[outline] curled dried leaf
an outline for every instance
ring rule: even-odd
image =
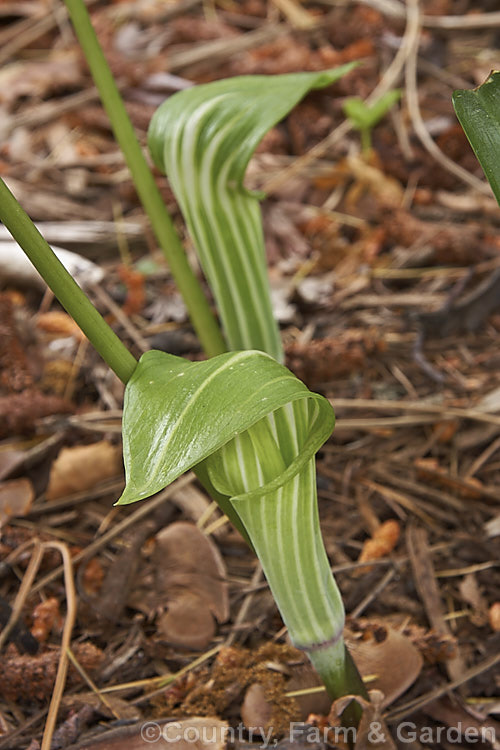
[[[99,483],[118,475],[122,469],[121,457],[119,448],[106,441],[100,441],[89,445],[63,448],[54,462],[51,469],[46,496],[47,500],[53,500],[77,492],[89,489]]]
[[[358,562],[365,562],[378,559],[384,557],[392,552],[398,541],[400,534],[400,527],[399,522],[394,519],[390,519],[379,526],[373,534],[372,538],[365,541]],[[371,570],[370,566],[356,569],[355,575],[359,576]]]
[[[167,606],[167,611],[158,619],[158,630],[161,636],[171,643],[182,647],[201,649],[208,645],[215,633],[215,621],[224,622],[229,616],[228,588],[224,563],[216,545],[194,525],[187,522],[176,522],[163,529],[156,537],[156,546],[154,556],[157,592],[161,597],[161,606]]]
[[[369,691],[370,701],[365,700],[361,696],[349,695],[341,697],[333,703],[330,715],[331,722],[334,726],[337,719],[352,701],[356,702],[364,709],[356,735],[355,750],[371,750],[375,748],[379,750],[396,750],[396,746],[382,717],[382,710],[384,706],[384,695],[380,690],[374,689]]]
[[[382,692],[384,696],[383,706],[389,705],[406,690],[410,687],[417,678],[422,667],[423,659],[419,651],[407,637],[398,631],[386,626],[373,623],[368,623],[361,633],[345,632],[346,642],[351,653],[362,676],[369,676],[374,677],[370,683],[373,688]]]

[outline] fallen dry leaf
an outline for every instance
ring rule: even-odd
[[[170,643],[187,648],[203,649],[209,644],[215,632],[215,621],[224,622],[229,617],[228,586],[225,579],[226,573],[222,558],[215,544],[193,524],[186,522],[176,522],[163,529],[156,537],[156,546],[154,554],[156,588],[162,599],[162,606],[167,606],[167,610],[159,617],[157,625],[160,636]]]
[[[4,450],[0,451],[0,481],[8,477],[10,473],[22,465],[25,458],[25,452],[22,450],[17,450],[13,448],[7,448]]]
[[[347,695],[335,701],[330,712],[331,723],[334,724],[339,717],[352,701],[357,702],[363,710],[362,716],[356,733],[355,750],[371,750],[375,748],[379,750],[397,750],[396,746],[382,717],[382,711],[384,704],[384,697],[381,691],[374,689],[369,691],[370,702],[359,696]]]
[[[347,630],[345,632],[346,643],[362,676],[374,677],[370,682],[370,686],[384,694],[383,707],[388,706],[410,687],[417,678],[421,670],[423,662],[422,655],[408,638],[398,631],[385,625],[369,622],[363,625],[363,631],[357,633]]]
[[[36,321],[36,327],[48,333],[60,337],[73,336],[78,340],[83,340],[85,336],[80,328],[72,318],[66,312],[55,310],[39,314]]]
[[[472,573],[468,573],[459,584],[459,591],[464,601],[472,607],[472,611],[470,615],[470,619],[472,623],[479,627],[484,626],[488,621],[488,610],[487,603],[481,593],[476,576]]]
[[[216,629],[214,617],[206,605],[202,597],[187,590],[182,590],[175,593],[173,598],[169,602],[167,611],[160,615],[156,623],[157,631],[160,637],[174,645],[186,648],[201,650],[208,646],[215,635]]]
[[[0,484],[0,526],[11,518],[25,515],[31,507],[35,495],[33,486],[30,480],[26,478],[22,478],[4,482]]]
[[[272,715],[272,707],[266,696],[264,687],[259,683],[253,683],[246,690],[240,712],[241,718],[246,728],[250,730],[259,730],[267,727]]]
[[[88,445],[63,448],[54,462],[51,469],[46,495],[47,500],[52,500],[92,488],[97,484],[117,475],[122,471],[121,454],[120,449],[107,441],[101,441]]]

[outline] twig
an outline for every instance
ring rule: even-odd
[[[408,24],[412,30],[412,44],[407,57],[405,73],[406,99],[409,114],[416,134],[425,148],[442,167],[470,186],[484,194],[491,195],[491,189],[487,183],[477,178],[461,167],[443,153],[429,134],[421,115],[418,98],[417,77],[418,48],[421,26],[421,20],[418,0],[407,0],[407,16]]]
[[[375,586],[362,600],[349,614],[350,617],[355,618],[359,617],[366,608],[388,584],[394,577],[396,573],[395,567],[388,571],[387,571],[380,581]]]
[[[43,547],[39,541],[35,539],[33,553],[31,557],[13,606],[10,618],[0,634],[0,651],[1,651],[17,621],[30,591],[35,577],[41,562],[43,555]]]
[[[384,717],[388,722],[396,722],[408,715],[408,714],[413,713],[429,703],[474,678],[489,670],[500,662],[500,652],[497,652],[477,665],[462,673],[460,677],[453,681],[442,685],[424,695],[412,700],[400,707],[386,713]]]
[[[191,471],[189,473],[180,478],[170,485],[164,490],[140,506],[137,511],[126,518],[85,548],[79,553],[73,557],[73,562],[76,563],[87,557],[92,556],[95,552],[121,533],[130,526],[135,524],[145,516],[149,514],[173,494],[194,480],[195,476]],[[38,591],[57,578],[64,570],[64,566],[60,566],[44,577],[33,589],[33,591]]]
[[[237,638],[237,627],[243,623],[247,615],[249,609],[252,603],[258,586],[262,580],[263,576],[261,564],[258,563],[251,579],[251,589],[245,597],[235,618],[232,630],[225,642],[225,646],[231,646]]]
[[[67,651],[67,656],[75,668],[92,691],[98,698],[118,720],[125,717],[120,716],[120,714],[114,707],[112,702],[101,691],[84,668],[78,661],[72,650],[68,646]]]
[[[289,28],[287,24],[274,25],[268,24],[255,30],[231,39],[218,39],[195,45],[189,48],[170,55],[168,61],[168,68],[170,72],[177,72],[197,63],[221,60],[250,49],[257,47],[262,44],[270,42],[279,37],[289,33]]]
[[[439,415],[439,417],[459,418],[468,419],[473,421],[484,422],[500,426],[500,417],[484,413],[475,409],[467,409],[444,406],[420,402],[381,400],[359,399],[334,398],[329,400],[335,408],[371,409],[377,411],[384,410],[406,411],[420,413],[429,413]]]
[[[441,597],[435,574],[434,568],[429,551],[426,530],[410,525],[407,532],[406,540],[416,588],[425,610],[431,626],[437,633],[452,636],[445,618]],[[464,662],[459,652],[457,655],[446,661],[446,669],[450,679],[456,679],[464,670]]]
[[[144,338],[120,307],[115,303],[105,290],[98,285],[92,285],[92,291],[101,303],[105,305],[112,314],[141,351],[143,353],[150,349],[149,343]]]
[[[49,708],[40,750],[50,750],[52,738],[54,731],[58,712],[63,695],[68,667],[68,651],[70,647],[72,630],[76,619],[77,603],[73,575],[73,566],[68,547],[62,542],[48,542],[44,544],[44,549],[53,548],[59,551],[63,559],[64,575],[67,609],[62,638],[60,658],[53,692]]]

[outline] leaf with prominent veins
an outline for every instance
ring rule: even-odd
[[[242,182],[249,161],[264,134],[290,111],[308,91],[332,84],[354,67],[355,62],[332,70],[310,73],[298,73],[275,76],[248,76],[232,78],[194,87],[175,94],[162,104],[153,117],[147,138],[154,163],[166,173],[181,209],[218,307],[229,349],[260,349],[282,361],[283,355],[279,332],[272,313],[266,264],[259,195],[246,189]]]
[[[313,661],[328,657],[330,670],[343,674],[344,650],[342,635],[344,612],[340,595],[332,575],[321,537],[317,508],[314,454],[331,434],[334,424],[334,414],[329,402],[321,396],[310,392],[305,385],[272,357],[258,350],[227,353],[203,362],[192,362],[161,352],[151,351],[144,354],[126,388],[123,419],[124,455],[127,483],[119,504],[131,503],[159,491],[188,469],[194,469],[225,511],[251,542],[257,553],[278,606],[294,643],[307,651]]]

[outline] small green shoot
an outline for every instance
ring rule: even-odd
[[[354,128],[360,131],[362,150],[365,154],[371,150],[372,144],[371,134],[373,129],[401,97],[401,91],[399,89],[389,91],[383,95],[375,102],[371,105],[367,105],[360,97],[351,97],[346,99],[343,104],[343,110],[345,115],[351,122]]]
[[[452,99],[456,114],[491,186],[498,203],[500,204],[500,71],[492,71],[485,82],[474,90],[455,90]]]

